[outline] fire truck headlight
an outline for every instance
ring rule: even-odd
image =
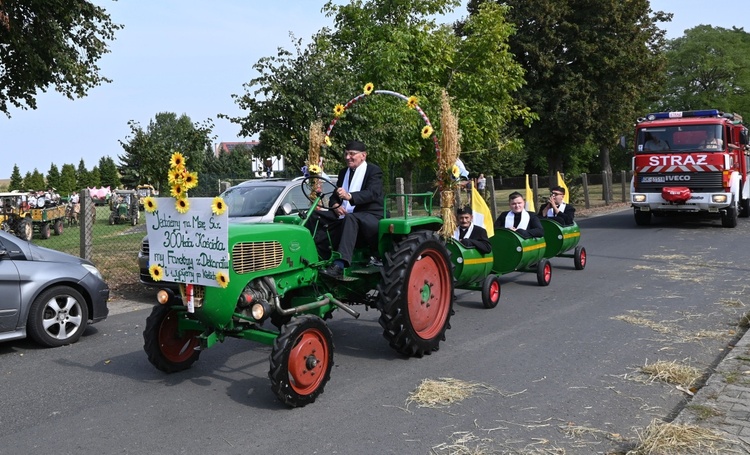
[[[717,203],[726,203],[727,201],[727,196],[724,194],[714,194],[716,195],[712,195],[712,202]]]
[[[645,202],[646,200],[646,195],[644,194],[633,194],[632,197],[634,202]]]
[[[261,322],[267,318],[270,314],[271,310],[270,305],[266,302],[260,302],[254,304],[251,309],[251,313],[253,318],[258,321]]]

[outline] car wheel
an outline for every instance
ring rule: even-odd
[[[76,342],[80,337],[88,324],[88,308],[85,300],[79,292],[69,286],[55,286],[45,291],[36,298],[30,308],[27,327],[28,334],[35,342],[48,347],[56,347]]]

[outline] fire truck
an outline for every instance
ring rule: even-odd
[[[723,227],[736,227],[738,216],[746,217],[750,216],[750,185],[747,178],[750,161],[748,149],[748,130],[742,123],[742,118],[739,114],[725,113],[713,109],[678,112],[651,113],[637,121],[635,133],[635,152],[632,162],[631,199],[636,225],[647,225],[651,223],[652,215],[657,217],[675,214],[693,214],[704,217],[720,218]]]

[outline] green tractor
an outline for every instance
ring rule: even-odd
[[[226,287],[181,285],[179,295],[165,288],[158,292],[159,301],[148,318],[144,332],[144,348],[151,363],[160,370],[170,373],[187,369],[198,359],[202,351],[230,337],[255,341],[272,346],[269,375],[273,391],[280,400],[291,407],[304,406],[315,401],[330,378],[334,349],[331,332],[325,322],[338,309],[356,318],[361,314],[353,307],[360,305],[379,311],[383,335],[394,350],[407,357],[422,357],[438,350],[448,328],[455,298],[453,268],[445,241],[437,233],[443,220],[432,214],[432,193],[415,195],[393,195],[409,207],[414,199],[423,198],[425,214],[421,216],[386,217],[380,221],[377,244],[358,246],[351,265],[343,277],[335,278],[321,273],[337,256],[321,261],[311,233],[304,225],[310,213],[292,214],[290,206],[270,224],[230,224],[228,232],[229,279]],[[327,181],[325,193],[320,188],[321,178],[307,179],[300,186],[306,195],[317,194],[313,207],[336,189]]]
[[[113,190],[109,202],[110,210],[109,225],[122,224],[130,224],[134,226],[138,224],[139,218],[138,193],[133,190]]]

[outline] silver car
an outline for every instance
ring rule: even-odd
[[[0,310],[0,341],[20,339],[28,336],[43,346],[56,347],[76,342],[89,324],[104,320],[108,314],[109,288],[101,274],[91,262],[71,255],[39,246],[18,238],[4,231],[0,231]]]
[[[277,215],[295,214],[309,209],[311,202],[305,195],[301,188],[302,178],[292,180],[276,179],[262,179],[250,180],[229,188],[221,196],[225,202],[228,209],[228,216],[231,223],[272,223]],[[150,286],[157,286],[149,274],[149,246],[147,237],[144,237],[138,254],[139,278],[141,283]],[[164,282],[157,285],[163,287],[176,287],[176,284]],[[332,191],[334,188],[327,184],[326,191]]]

